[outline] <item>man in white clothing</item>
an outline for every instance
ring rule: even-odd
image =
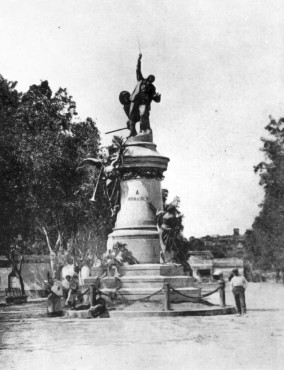
[[[246,314],[245,288],[246,289],[247,288],[247,284],[248,284],[245,278],[244,277],[239,275],[238,269],[234,269],[233,272],[233,277],[231,280],[231,285],[235,300],[236,306],[238,312],[238,316],[242,316],[241,315],[245,316]]]

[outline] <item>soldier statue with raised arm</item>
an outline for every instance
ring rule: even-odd
[[[149,118],[151,106],[152,101],[159,103],[161,99],[161,95],[158,93],[156,93],[156,89],[152,82],[156,81],[154,75],[150,75],[145,79],[142,74],[141,69],[141,63],[142,55],[140,52],[138,59],[137,66],[136,70],[137,82],[136,86],[132,94],[126,91],[122,91],[119,96],[119,100],[124,107],[124,110],[128,118],[127,126],[130,131],[130,136],[136,136],[137,132],[135,126],[136,122],[140,121],[140,133],[150,133],[151,131]]]

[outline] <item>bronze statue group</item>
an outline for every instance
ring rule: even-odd
[[[140,121],[140,133],[145,134],[151,133],[150,121],[149,116],[150,116],[151,104],[152,101],[159,103],[161,100],[161,95],[155,91],[157,90],[153,84],[155,80],[155,76],[150,75],[146,78],[143,77],[141,70],[141,63],[142,55],[140,52],[137,63],[136,72],[137,83],[131,95],[128,91],[122,91],[119,96],[120,101],[128,118],[127,127],[130,131],[130,136],[137,136],[136,126],[135,128],[136,123]]]

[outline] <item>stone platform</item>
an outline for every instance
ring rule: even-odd
[[[195,286],[193,277],[184,275],[183,269],[181,265],[167,264],[138,264],[136,265],[121,266],[118,270],[120,275],[119,279],[112,277],[106,277],[101,280],[101,291],[106,294],[113,292],[119,288],[118,293],[126,300],[133,300],[145,298],[157,292],[152,299],[160,300],[164,299],[164,295],[163,288],[165,283],[169,283],[170,287],[174,288],[178,292],[186,296],[183,296],[175,292],[171,292],[171,302],[183,302],[188,301],[192,302],[199,299],[201,293],[201,289]],[[103,271],[102,267],[97,267],[92,269],[92,276],[84,280],[85,285],[89,285],[96,282],[98,277],[102,275]],[[184,297],[188,296],[192,298]]]
[[[160,310],[139,311],[121,310],[110,310],[108,319],[127,318],[152,317],[162,317],[185,316],[210,316],[221,315],[236,314],[236,309],[231,306],[223,307],[225,308],[214,306],[216,307],[208,307],[200,309],[173,309],[168,311],[164,310],[160,311]],[[64,312],[64,317],[69,318],[89,319],[93,318],[89,310],[75,311],[68,310]],[[101,319],[105,317],[101,317]]]

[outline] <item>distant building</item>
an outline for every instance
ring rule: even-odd
[[[208,281],[212,280],[214,271],[222,269],[224,276],[227,280],[233,268],[238,268],[242,274],[243,272],[243,265],[245,254],[245,237],[239,233],[239,229],[235,228],[232,235],[226,235],[222,236],[218,235],[209,235],[199,238],[203,246],[202,250],[194,250],[189,252],[190,256],[189,263],[193,271],[193,276],[200,281]]]
[[[210,235],[200,238],[205,244],[207,250],[210,250],[214,257],[215,258],[245,258],[245,235],[240,235],[239,228],[233,228],[233,235],[226,235],[222,236],[218,235]]]

